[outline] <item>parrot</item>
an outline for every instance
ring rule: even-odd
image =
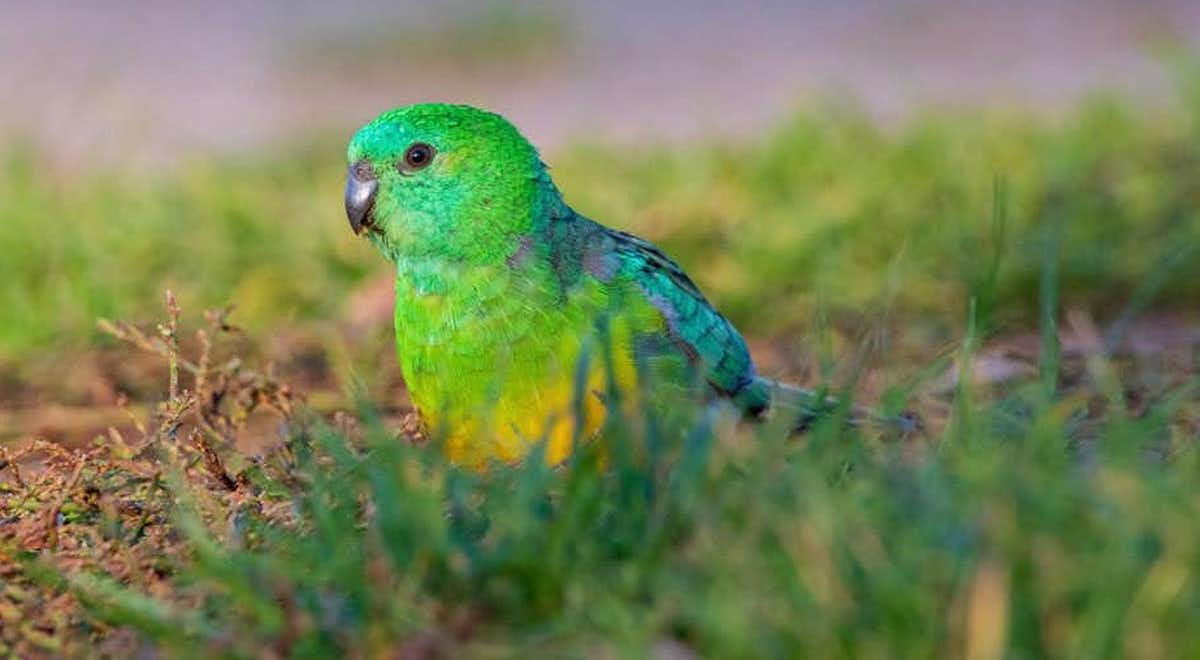
[[[774,382],[759,376],[744,338],[727,318],[717,311],[681,267],[651,242],[591,220],[568,206],[535,147],[504,117],[466,104],[422,103],[385,111],[356,132],[348,144],[345,210],[353,234],[365,237],[395,268],[395,334],[400,367],[411,398],[424,426],[444,438],[443,451],[452,463],[482,467],[492,462],[519,464],[542,442],[545,461],[558,465],[601,429],[614,391],[622,393],[622,405],[651,406],[686,400],[728,402],[746,418],[761,418],[770,408]]]

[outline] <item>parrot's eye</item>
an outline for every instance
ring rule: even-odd
[[[424,143],[414,143],[405,151],[403,163],[399,166],[402,172],[410,172],[421,169],[429,165],[432,161],[435,151],[431,145]]]

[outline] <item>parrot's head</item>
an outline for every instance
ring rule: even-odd
[[[464,105],[420,104],[387,111],[359,130],[348,144],[349,167],[344,206],[353,232],[366,235],[389,259],[437,258],[469,263],[503,257],[522,233],[529,231],[535,206],[543,196],[557,196],[534,147],[507,120],[495,114]]]

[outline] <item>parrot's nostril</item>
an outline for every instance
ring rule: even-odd
[[[376,175],[372,166],[368,161],[360,160],[352,165],[351,169],[351,173],[354,178],[361,182],[366,182],[376,180]]]

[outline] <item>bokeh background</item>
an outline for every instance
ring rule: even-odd
[[[1145,106],[1167,102],[1174,87],[1156,52],[1167,42],[1200,40],[1200,8],[1187,0],[960,2],[913,0],[897,2],[638,2],[627,0],[600,3],[396,2],[217,2],[161,2],[150,8],[134,3],[5,3],[0,39],[7,102],[0,111],[0,126],[8,136],[24,136],[77,164],[140,159],[156,163],[216,152],[242,153],[321,131],[341,137],[385,107],[440,98],[485,105],[513,118],[539,144],[552,152],[573,140],[661,141],[752,134],[786,117],[807,99],[833,92],[853,97],[872,117],[893,123],[929,107],[1024,109],[1055,116],[1098,89],[1121,94]]]
[[[874,371],[885,353],[899,375],[863,379],[866,397],[927,368],[962,334],[971,297],[980,298],[995,337],[1019,346],[1036,327],[1036,288],[1048,226],[1063,226],[1065,300],[1106,323],[1125,318],[1136,292],[1158,315],[1137,335],[1178,349],[1193,337],[1188,317],[1196,289],[1187,246],[1195,228],[1196,78],[1191,50],[1200,39],[1200,6],[1191,2],[838,2],[539,3],[219,2],[204,3],[5,3],[0,22],[0,215],[0,436],[85,438],[121,415],[112,406],[122,394],[149,396],[162,378],[96,329],[96,318],[125,318],[145,325],[160,317],[162,290],[171,287],[192,316],[232,301],[249,351],[301,381],[324,410],[342,405],[346,388],[357,382],[383,407],[403,409],[402,385],[389,349],[389,280],[385,263],[346,230],[340,207],[344,143],[357,127],[385,108],[418,101],[447,100],[484,105],[510,117],[540,146],[569,198],[585,213],[664,244],[747,334],[767,373],[806,382],[837,378],[835,362]],[[998,374],[1022,373],[1029,366],[998,359]]]

